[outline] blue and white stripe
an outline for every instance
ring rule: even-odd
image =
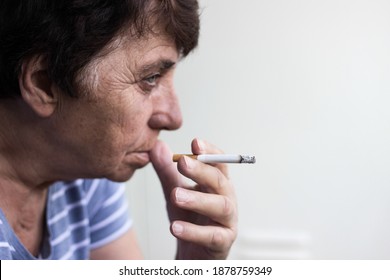
[[[123,184],[115,183],[105,179],[85,180],[80,179],[72,182],[59,182],[50,187],[47,208],[48,246],[51,252],[46,256],[40,258],[51,259],[89,259],[90,249],[95,249],[103,246],[117,239],[131,228],[132,222],[129,217],[128,212],[128,206],[125,197],[125,189]],[[24,247],[14,233],[8,223],[0,208],[0,259],[35,259]]]

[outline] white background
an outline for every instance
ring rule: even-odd
[[[176,87],[182,106],[184,124],[181,130],[162,134],[161,138],[168,142],[174,152],[190,152],[190,141],[196,136],[216,144],[228,153],[254,154],[258,160],[255,165],[230,165],[230,172],[237,191],[239,207],[239,235],[231,253],[231,259],[390,259],[390,27],[390,0],[378,0],[204,0],[200,2],[202,8],[200,41],[198,49],[182,62],[177,69]],[[148,166],[137,173],[129,183],[128,193],[135,225],[145,257],[149,259],[173,259],[175,251],[175,239],[171,237],[161,188],[152,167]]]

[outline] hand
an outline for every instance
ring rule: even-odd
[[[158,175],[162,185],[167,204],[168,215],[171,223],[171,232],[178,240],[177,259],[225,259],[237,235],[237,208],[236,199],[232,183],[228,179],[227,165],[221,164],[209,165],[187,157],[180,158],[176,166],[172,161],[172,154],[166,144],[160,141],[153,149],[150,154],[152,164]],[[206,142],[195,139],[192,144],[192,154],[215,153],[222,153],[219,149]],[[193,180],[197,185],[189,186],[184,176]]]

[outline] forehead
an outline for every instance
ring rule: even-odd
[[[174,40],[166,36],[155,34],[149,34],[140,38],[136,38],[128,35],[120,37],[116,39],[113,53],[117,53],[118,59],[130,66],[139,69],[147,69],[151,65],[165,61],[171,61],[176,62],[179,58],[179,53],[176,47]]]
[[[107,81],[115,77],[118,79],[132,83],[143,78],[142,76],[149,75],[164,68],[164,65],[177,63],[179,59],[179,53],[173,40],[166,36],[156,35],[150,35],[139,38],[135,38],[127,35],[117,37],[107,46],[85,67],[76,80],[76,84],[83,89],[87,86],[96,89],[98,84],[103,80]]]

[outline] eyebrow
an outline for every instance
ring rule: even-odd
[[[140,76],[149,75],[151,71],[152,72],[159,71],[163,72],[173,67],[176,63],[176,62],[167,59],[163,59],[156,62],[148,64],[142,65],[138,71],[137,72],[138,76]]]

